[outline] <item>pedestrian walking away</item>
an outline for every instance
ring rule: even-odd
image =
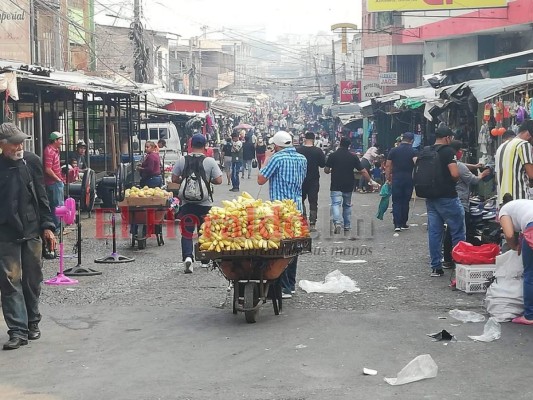
[[[214,158],[205,156],[204,151],[206,140],[202,134],[194,134],[191,141],[191,153],[185,157],[180,158],[173,168],[172,175],[172,182],[180,184],[178,193],[181,203],[179,213],[181,237],[182,259],[184,263],[184,273],[193,273],[195,259],[193,248],[193,239],[195,231],[199,230],[204,220],[205,215],[209,212],[213,203],[211,184],[218,185],[222,184],[222,172]]]
[[[231,154],[232,158],[231,177],[232,187],[229,191],[238,192],[240,189],[240,185],[239,172],[241,171],[243,160],[243,144],[239,138],[239,132],[233,132],[231,136],[232,141],[232,145]]]
[[[340,141],[339,148],[327,158],[324,172],[327,174],[331,173],[330,193],[331,201],[331,216],[335,234],[340,234],[343,227],[347,235],[351,230],[352,193],[355,182],[355,170],[360,171],[362,177],[368,181],[373,187],[378,185],[371,178],[367,170],[363,168],[358,158],[348,150],[351,143],[350,138],[344,137]]]
[[[304,155],[307,161],[307,169],[302,189],[303,214],[305,218],[309,217],[309,225],[311,231],[315,231],[318,211],[318,197],[320,186],[319,184],[320,174],[319,168],[325,168],[325,156],[324,151],[314,145],[314,140],[315,136],[313,132],[307,130],[303,145],[298,147],[297,150],[300,154]],[[309,202],[309,213],[308,215],[305,205],[306,198]]]
[[[269,195],[271,200],[278,200],[291,199],[295,201],[298,209],[302,212],[303,208],[302,201],[302,188],[303,182],[307,169],[307,161],[305,157],[297,152],[293,146],[293,138],[288,132],[282,131],[278,131],[269,141],[270,145],[274,146],[274,153],[268,151],[265,160],[265,164],[259,173],[257,180],[259,185],[263,185],[269,181]],[[286,269],[280,278],[283,298],[291,298],[296,289],[296,278],[298,257],[294,257],[288,265]]]
[[[42,240],[51,251],[55,250],[56,240],[53,232],[56,227],[49,205],[44,182],[44,174],[41,159],[33,153],[24,151],[24,140],[32,138],[10,123],[2,123],[0,129],[0,191],[3,195],[0,199],[0,296],[4,319],[8,328],[9,339],[3,346],[3,350],[12,350],[27,344],[28,340],[37,340],[42,335],[38,325],[42,318],[39,309],[39,300],[43,276],[42,271]]]
[[[245,141],[243,145],[243,154],[244,168],[242,174],[242,179],[247,171],[247,178],[250,179],[251,175],[252,166],[252,162],[255,157],[255,145],[252,140],[252,136],[245,136]]]
[[[413,187],[413,180],[412,176],[414,165],[416,158],[416,153],[412,146],[414,135],[412,132],[405,132],[402,136],[400,144],[391,150],[388,155],[386,165],[386,181],[391,185],[392,191],[392,206],[394,230],[397,232],[408,229],[409,204],[412,197]]]

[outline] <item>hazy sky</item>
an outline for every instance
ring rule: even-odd
[[[315,34],[320,31],[329,33],[331,25],[344,22],[360,25],[361,13],[361,0],[194,0],[141,0],[144,20],[147,29],[172,32],[180,35],[185,38],[202,34],[201,26],[207,26],[207,32],[218,31],[229,28],[242,32],[250,33],[256,30],[266,29],[266,39],[273,40],[280,34],[286,33],[295,34]],[[124,18],[131,18],[133,9],[133,0],[97,0],[95,3],[97,23],[125,26],[127,21],[109,17],[105,15],[115,13]]]

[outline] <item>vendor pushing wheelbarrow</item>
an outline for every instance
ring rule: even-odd
[[[290,199],[294,200],[299,211],[302,212],[303,208],[302,197],[302,186],[307,170],[307,161],[305,157],[297,152],[293,145],[293,138],[288,132],[282,131],[278,131],[269,141],[269,145],[265,157],[264,166],[259,172],[257,180],[259,185],[263,185],[269,181],[269,196],[271,200],[279,200]],[[282,298],[291,298],[295,291],[297,264],[298,258],[296,255],[291,261],[281,276],[280,281],[282,293]]]

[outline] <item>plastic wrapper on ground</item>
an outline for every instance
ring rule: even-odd
[[[479,336],[467,336],[472,340],[484,342],[491,342],[501,338],[501,326],[499,322],[498,323],[494,317],[490,317],[484,327],[483,334]]]
[[[464,323],[471,322],[481,322],[485,321],[485,316],[482,315],[478,313],[471,311],[464,311],[456,309],[454,309],[449,311],[449,315],[454,318]]]
[[[410,362],[398,373],[396,378],[384,378],[385,382],[391,385],[401,385],[425,379],[436,377],[438,372],[438,366],[429,354],[424,354],[417,357]]]
[[[338,269],[326,275],[324,282],[317,282],[305,280],[301,280],[299,283],[299,287],[308,293],[323,293],[338,294],[344,292],[359,292],[360,288],[357,287],[357,283],[355,281],[341,273]]]

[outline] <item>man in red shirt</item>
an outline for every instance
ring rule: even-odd
[[[63,134],[54,130],[49,137],[49,143],[44,150],[43,156],[44,168],[44,180],[50,207],[57,232],[60,227],[59,219],[55,215],[55,209],[56,207],[64,204],[64,185],[61,173],[60,160],[60,149],[63,142]]]

